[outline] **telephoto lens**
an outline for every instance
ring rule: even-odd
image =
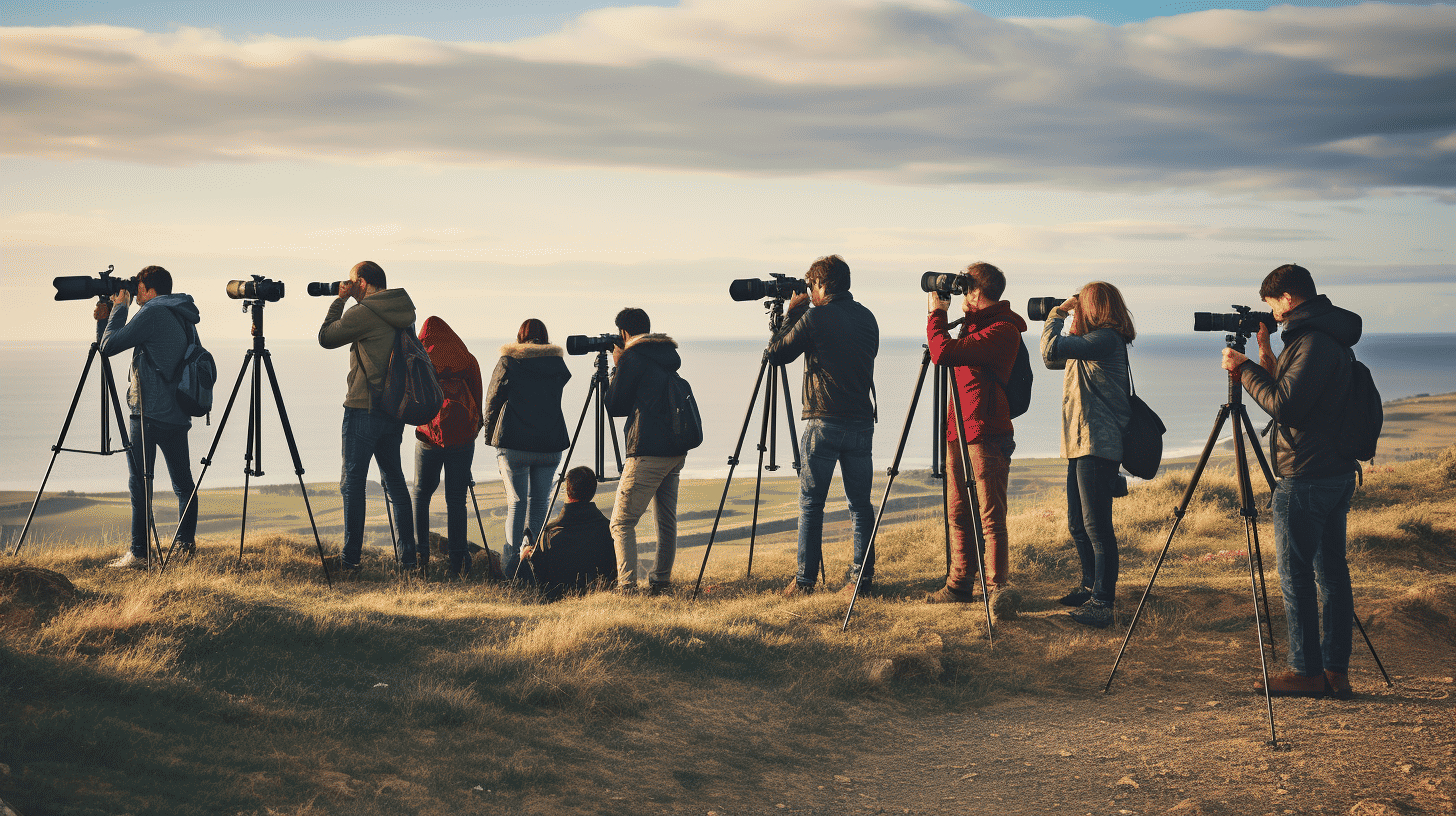
[[[773,279],[768,281],[752,279],[731,280],[729,290],[730,298],[735,301],[749,301],[763,299],[785,300],[796,294],[807,293],[807,285],[803,280],[778,273],[771,273]]]
[[[605,333],[597,336],[576,335],[566,337],[566,349],[569,354],[578,355],[606,351],[622,344],[620,333]]]
[[[61,276],[53,278],[53,286],[56,290],[55,301],[83,300],[95,297],[103,297],[108,298],[122,290],[130,292],[134,297],[137,293],[137,277],[119,279],[110,276],[110,269],[97,277],[87,276]]]
[[[336,281],[334,282],[311,282],[307,284],[306,289],[308,295],[313,297],[330,296],[337,296],[340,288],[341,282]]]
[[[936,273],[932,271],[927,271],[922,275],[920,283],[923,292],[939,292],[944,299],[953,294],[964,294],[968,291],[969,277],[964,275]]]
[[[1068,298],[1053,297],[1029,298],[1027,309],[1027,316],[1034,321],[1043,321]]]
[[[251,281],[236,280],[230,281],[226,286],[227,295],[233,299],[252,299],[276,302],[284,297],[284,283],[268,279],[261,276],[255,275]]]

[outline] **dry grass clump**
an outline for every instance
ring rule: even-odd
[[[1437,472],[1449,483],[1456,483],[1456,445],[1452,445],[1442,450],[1436,457],[1437,467]]]

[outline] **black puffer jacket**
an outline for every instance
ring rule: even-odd
[[[533,575],[548,600],[554,600],[569,592],[582,593],[598,582],[605,586],[614,584],[617,576],[616,554],[608,520],[592,501],[565,503],[561,516],[547,524],[545,539],[529,558]]]
[[[572,375],[565,364],[562,347],[547,344],[513,343],[501,347],[501,357],[492,375],[484,408],[485,425],[483,439],[495,448],[537,452],[559,452],[570,447],[570,439],[561,407],[562,391]]]
[[[1252,361],[1240,367],[1241,381],[1248,395],[1272,416],[1270,451],[1276,475],[1283,477],[1319,478],[1353,472],[1357,466],[1355,461],[1338,453],[1335,442],[1351,376],[1348,350],[1360,340],[1363,322],[1358,314],[1334,306],[1326,296],[1321,295],[1303,302],[1289,312],[1283,334],[1284,348],[1278,357],[1276,373],[1272,375]]]
[[[846,292],[829,295],[824,304],[810,309],[804,307],[792,310],[787,316],[787,328],[769,344],[768,351],[772,363],[785,365],[804,354],[805,362],[802,401],[802,418],[873,419],[874,408],[871,398],[875,358],[880,347],[877,320],[869,310]]]
[[[676,449],[670,441],[668,407],[666,403],[667,372],[677,372],[682,365],[675,341],[663,334],[644,334],[634,338],[625,348],[611,377],[604,401],[611,417],[628,417],[624,428],[626,457],[651,456],[676,456],[686,454],[686,450]]]

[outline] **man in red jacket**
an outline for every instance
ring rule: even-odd
[[[952,530],[951,565],[945,587],[927,596],[927,603],[971,602],[982,566],[976,563],[972,511],[963,488],[965,478],[958,433],[964,432],[973,468],[987,553],[987,588],[992,594],[992,610],[1000,616],[1015,613],[1020,597],[1008,591],[1007,492],[1010,459],[1015,447],[1005,384],[1009,381],[1026,324],[1001,297],[1005,287],[1005,275],[992,264],[976,262],[963,272],[968,280],[963,303],[964,319],[959,338],[949,334],[947,312],[950,301],[936,292],[929,293],[927,339],[932,362],[953,367],[955,386],[959,390],[962,415],[959,423],[951,420],[956,406],[952,399],[947,420],[946,477],[951,483],[949,513]]]

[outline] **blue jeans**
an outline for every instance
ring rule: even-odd
[[[140,417],[132,415],[130,421],[130,448],[128,452],[129,484],[132,513],[131,538],[131,552],[139,558],[147,556],[148,526],[145,498],[145,473],[149,471],[155,475],[156,452],[160,449],[170,476],[174,493],[178,499],[179,525],[176,537],[179,542],[194,542],[198,513],[196,501],[186,507],[195,486],[190,470],[187,426],[146,421],[145,440],[142,439]],[[145,468],[137,467],[142,459],[138,455],[145,441]]]
[[[507,449],[498,449],[497,457],[506,499],[506,520],[507,538],[503,545],[502,566],[507,579],[513,578],[520,563],[520,551],[525,542],[525,531],[529,530],[533,536],[539,535],[545,522],[551,495],[552,480],[562,457],[562,452],[536,452]]]
[[[377,462],[388,500],[393,509],[393,519],[398,531],[398,552],[404,566],[415,565],[415,542],[412,506],[402,469],[400,450],[404,426],[402,422],[390,418],[381,412],[358,408],[345,407],[342,428],[343,465],[340,485],[344,509],[344,543],[342,559],[345,564],[356,567],[360,563],[364,531],[367,478],[371,459]]]
[[[1118,475],[1120,463],[1094,456],[1086,456],[1068,460],[1067,485],[1068,525],[1081,563],[1082,585],[1091,589],[1093,598],[1109,605],[1114,602],[1118,572],[1118,552],[1112,518],[1113,483]]]
[[[415,455],[414,511],[415,534],[420,552],[428,558],[431,499],[440,482],[442,468],[444,473],[449,561],[451,574],[470,571],[470,557],[468,552],[466,498],[470,483],[475,442],[443,447],[434,446],[417,439]]]
[[[1273,518],[1281,586],[1286,610],[1289,641],[1288,665],[1296,673],[1307,676],[1317,675],[1324,670],[1347,672],[1352,645],[1353,603],[1351,582],[1346,556],[1346,521],[1356,481],[1354,472],[1333,477],[1281,479],[1273,494]],[[1324,635],[1321,639],[1321,604]]]
[[[798,570],[795,580],[802,586],[812,586],[817,583],[822,559],[822,539],[824,508],[835,465],[839,466],[853,526],[853,554],[847,580],[853,580],[862,567],[865,581],[874,580],[874,555],[865,563],[866,550],[874,527],[874,510],[871,502],[873,421],[869,420],[844,420],[816,418],[806,420],[802,438],[803,466],[800,473],[800,515],[798,529]]]

